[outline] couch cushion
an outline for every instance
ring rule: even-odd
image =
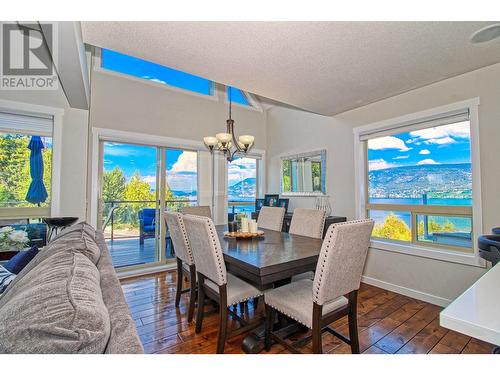
[[[11,282],[15,279],[16,275],[7,269],[0,265],[0,295],[1,295]]]
[[[0,301],[0,353],[101,353],[105,350],[110,334],[110,324],[109,315],[102,297],[100,285],[100,275],[95,265],[82,253],[71,248],[64,252],[55,253],[40,262],[34,269],[18,282],[10,287]]]

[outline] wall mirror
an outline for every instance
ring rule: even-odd
[[[284,195],[308,196],[325,195],[326,191],[325,177],[326,173],[326,150],[317,151],[286,156],[281,157],[281,193]]]

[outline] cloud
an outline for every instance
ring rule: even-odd
[[[397,165],[391,163],[387,163],[384,159],[377,159],[373,160],[370,160],[369,163],[369,171],[380,170],[384,169],[393,168],[397,166]]]
[[[425,159],[420,161],[416,164],[419,165],[436,165],[441,163],[435,161],[432,159]]]
[[[427,155],[431,153],[428,149],[424,149],[420,151],[419,154],[422,155]]]
[[[463,122],[446,125],[414,131],[410,132],[410,136],[413,138],[412,142],[421,141],[427,144],[435,144],[439,145],[455,143],[457,138],[460,139],[470,139],[470,128],[468,120]]]
[[[182,172],[197,172],[197,153],[192,151],[185,151],[181,154],[180,154],[178,159],[173,165],[169,172],[177,173]]]
[[[408,151],[412,148],[408,148],[403,140],[399,138],[392,136],[387,136],[384,137],[377,138],[368,140],[368,148],[371,150],[379,150],[394,149],[398,150],[402,152]]]
[[[148,175],[146,176],[141,176],[141,180],[151,185],[156,185],[156,176],[154,175]]]
[[[423,142],[426,144],[431,144],[440,145],[456,143],[456,142],[453,138],[449,137],[446,137],[442,138],[430,139]]]
[[[399,156],[394,157],[391,159],[395,160],[406,159],[410,157],[410,155],[401,155]]]

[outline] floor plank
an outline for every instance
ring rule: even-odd
[[[438,317],[441,308],[418,300],[362,283],[358,296],[358,328],[361,352],[365,354],[413,353],[451,354],[491,353],[492,345],[440,327]],[[175,307],[176,272],[165,272],[122,280],[122,287],[140,338],[143,343],[145,352],[162,354],[173,353],[215,353],[218,328],[218,312],[212,312],[204,317],[202,333],[196,334],[194,322],[187,323],[188,294],[182,295],[179,308]],[[349,346],[326,332],[323,336],[323,352],[334,354],[346,354],[351,352]],[[224,353],[242,353],[241,345],[245,334],[228,339]],[[263,303],[254,311],[252,303],[249,303],[243,314],[250,319],[262,319],[264,315]],[[345,317],[335,322],[330,326],[344,335],[348,335],[348,321]],[[283,346],[276,344],[271,347],[270,354],[289,353]],[[311,343],[302,348],[304,353],[312,353]],[[229,327],[237,327],[240,325],[231,319]],[[213,306],[207,306],[206,311],[213,310]]]

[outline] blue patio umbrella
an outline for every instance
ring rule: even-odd
[[[44,167],[42,154],[42,150],[44,147],[42,140],[39,136],[32,136],[28,146],[31,151],[30,156],[30,174],[32,180],[27,193],[26,198],[27,201],[34,204],[44,203],[48,196],[46,189],[43,182],[43,173]]]

